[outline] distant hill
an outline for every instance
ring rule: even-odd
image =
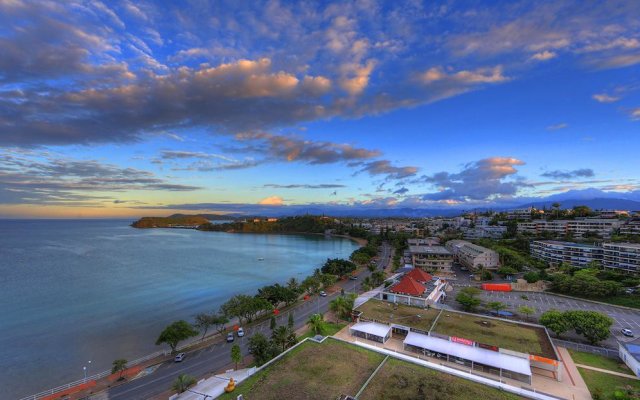
[[[136,228],[156,228],[180,226],[185,226],[196,227],[210,222],[208,219],[202,216],[195,215],[181,215],[177,214],[167,217],[144,217],[130,225]]]
[[[524,204],[514,208],[525,208],[529,207],[544,208],[552,208],[552,204],[555,202],[559,202],[562,209],[571,208],[582,205],[587,206],[594,210],[608,209],[627,210],[640,210],[640,201],[615,198],[594,198],[590,199],[574,199],[552,200],[545,200],[543,201]]]

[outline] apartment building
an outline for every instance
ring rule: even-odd
[[[446,247],[453,255],[455,261],[468,268],[473,270],[477,269],[481,266],[488,269],[497,269],[499,266],[499,257],[498,253],[490,249],[462,240],[451,240],[446,243]]]
[[[636,218],[629,220],[624,224],[620,227],[620,234],[625,235],[640,235],[640,219],[634,219]]]
[[[453,261],[453,256],[449,250],[442,246],[434,245],[409,245],[409,251],[411,255],[412,263],[414,267],[433,272],[451,272]]]
[[[464,238],[469,240],[485,238],[501,239],[506,232],[507,228],[504,226],[486,226],[480,226],[480,227],[464,229],[463,232]]]
[[[584,218],[586,219],[564,220],[540,220],[518,223],[518,232],[529,233],[538,235],[544,232],[551,232],[558,236],[562,236],[568,234],[572,234],[577,237],[582,237],[587,233],[595,233],[605,238],[610,237],[613,232],[621,227],[622,223],[620,220],[612,219],[606,219]]]
[[[603,243],[602,248],[602,266],[605,268],[614,269],[625,272],[632,273],[636,273],[640,272],[640,244],[634,243]]]
[[[543,260],[551,264],[558,265],[562,263],[566,263],[578,267],[585,267],[593,261],[601,262],[603,252],[602,248],[597,246],[570,242],[547,240],[541,241],[533,241],[530,247],[531,255],[536,258]]]

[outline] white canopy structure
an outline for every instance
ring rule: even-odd
[[[391,326],[374,322],[359,322],[350,327],[350,331],[352,335],[359,336],[370,340],[372,336],[380,339],[376,341],[381,341],[383,344],[390,336],[391,330]]]
[[[529,360],[522,358],[506,354],[477,347],[462,344],[442,339],[413,332],[409,332],[404,341],[404,344],[460,358],[499,369],[509,371],[528,376],[532,376]]]

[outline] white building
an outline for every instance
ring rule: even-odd
[[[481,266],[488,269],[497,269],[499,266],[499,257],[498,253],[490,249],[462,240],[452,240],[445,243],[448,250],[454,255],[454,259],[462,265],[473,270],[477,269]]]
[[[620,357],[628,367],[632,370],[635,375],[640,377],[640,339],[636,339],[632,341],[627,343],[619,342],[619,353]]]
[[[621,227],[622,223],[620,220],[612,219],[606,219],[584,218],[586,219],[564,220],[553,220],[549,221],[543,220],[537,220],[529,222],[518,223],[518,232],[529,233],[538,235],[544,232],[550,232],[558,236],[572,234],[576,237],[582,237],[588,233],[594,233],[606,238],[610,237],[613,232]]]
[[[594,261],[601,262],[602,258],[602,248],[596,246],[571,242],[567,242],[550,240],[544,240],[542,241],[533,241],[530,247],[531,255],[536,258],[543,260],[551,264],[558,265],[562,263],[566,263],[576,267],[586,267],[590,263]]]
[[[410,245],[409,249],[414,267],[433,272],[451,272],[453,261],[453,256],[449,250],[443,246],[431,245]]]
[[[611,242],[602,244],[602,266],[605,268],[613,269],[624,272],[632,273],[636,273],[640,272],[640,244],[636,243],[619,243]]]

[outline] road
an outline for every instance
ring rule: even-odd
[[[538,318],[543,312],[553,309],[562,311],[571,310],[580,310],[597,311],[609,316],[614,320],[611,330],[613,336],[601,344],[610,347],[617,348],[617,340],[625,342],[635,339],[623,336],[620,331],[625,327],[640,335],[640,311],[630,310],[624,308],[554,295],[549,293],[495,292],[482,291],[480,297],[483,302],[500,301],[508,306],[507,311],[516,312],[520,306],[528,306],[535,309],[534,317]],[[446,304],[454,308],[459,308],[455,298],[458,290],[471,284],[469,277],[469,272],[460,270],[457,266],[454,270],[458,278],[453,285],[454,289],[447,297]]]
[[[187,374],[199,378],[210,373],[219,371],[230,364],[230,353],[232,344],[224,342],[213,345],[204,349],[188,352],[184,361],[180,363],[168,362],[163,363],[152,373],[146,376],[110,389],[107,394],[109,399],[147,399],[167,391],[177,376],[181,374]],[[339,295],[339,291],[326,297],[317,296],[297,306],[293,311],[295,330],[303,327],[311,314],[319,312],[323,313],[327,311],[329,302],[334,298]],[[243,355],[248,355],[248,338],[258,332],[270,336],[270,321],[268,320],[258,325],[252,326],[246,329],[246,336],[242,338],[236,338],[236,342],[240,345]],[[347,292],[361,292],[361,280],[372,273],[365,269],[356,281],[347,280],[337,283]],[[381,247],[378,263],[378,268],[384,269],[390,265],[392,249],[385,241]],[[279,325],[287,324],[289,314],[285,312],[279,316],[277,321]]]

